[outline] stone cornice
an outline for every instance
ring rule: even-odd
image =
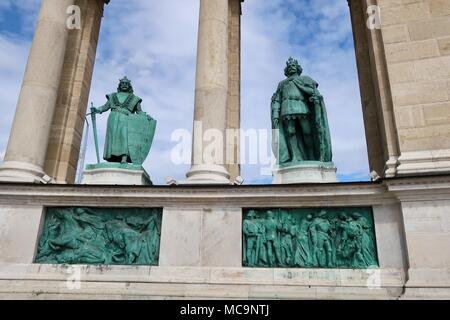
[[[401,201],[429,201],[450,200],[450,175],[432,175],[434,176],[412,177],[408,177],[397,179],[390,179],[385,181],[388,192],[394,195]]]
[[[177,186],[173,187],[165,186],[144,187],[59,185],[0,184],[0,204],[7,204],[16,203],[30,205],[41,205],[64,206],[76,205],[85,206],[136,206],[167,207],[184,205],[199,206],[258,207],[315,207],[338,206],[361,206],[383,204],[390,202],[396,203],[396,199],[386,192],[385,187],[380,183],[347,183],[343,184],[276,185],[258,186]]]
[[[402,201],[427,201],[446,200],[450,199],[450,175],[440,175],[438,176],[416,177],[389,179],[377,182],[315,184],[284,185],[204,186],[153,186],[149,187],[127,186],[52,185],[0,183],[0,204],[10,204],[66,206],[74,205],[87,206],[128,206],[167,207],[183,205],[200,206],[259,207],[316,207],[339,206],[365,206],[387,204]]]

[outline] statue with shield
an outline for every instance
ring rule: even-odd
[[[149,115],[143,111],[141,105],[142,99],[135,94],[130,80],[126,77],[120,80],[117,92],[106,95],[107,101],[103,106],[96,108],[92,105],[90,113],[92,120],[97,159],[98,165],[87,166],[84,176],[86,177],[86,171],[109,168],[110,169],[131,170],[142,170],[142,165],[146,159],[150,151],[155,133],[157,122]],[[100,163],[100,157],[98,144],[96,115],[109,111],[111,111],[108,118],[103,158],[108,163]],[[141,184],[139,183],[130,183],[131,184]],[[125,184],[123,183],[113,183],[116,184]]]

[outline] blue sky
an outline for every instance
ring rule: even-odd
[[[246,0],[243,6],[242,29],[242,129],[270,129],[270,99],[279,81],[283,79],[283,70],[286,59],[290,56],[297,58],[304,68],[304,72],[318,81],[327,106],[335,160],[340,181],[359,181],[368,179],[367,155],[348,3],[341,0],[276,0],[266,1]],[[145,165],[155,183],[164,184],[168,176],[182,181],[190,166],[173,164],[170,160],[171,151],[177,143],[170,140],[173,130],[183,128],[191,132],[193,115],[195,68],[199,0],[114,0],[106,9],[102,26],[90,98],[98,106],[105,102],[104,95],[113,91],[117,86],[117,80],[125,75],[132,79],[136,93],[142,97],[144,110],[158,120],[158,129],[153,147]],[[0,96],[2,100],[2,116],[0,120],[0,160],[5,150],[39,7],[40,0],[0,0]],[[261,164],[243,166],[242,174],[247,183],[270,183],[270,177],[261,176]],[[95,154],[91,133],[89,133],[86,163],[95,163]],[[106,116],[99,120],[99,137],[105,136]]]

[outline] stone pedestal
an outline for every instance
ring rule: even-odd
[[[92,185],[142,185],[140,186],[149,185],[153,185],[148,174],[142,166],[129,164],[101,163],[103,164],[88,165],[84,171],[81,184]]]
[[[333,163],[326,163],[311,161],[306,162],[287,167],[277,166],[273,171],[273,184],[284,184],[307,183],[330,183],[337,182],[336,171],[337,169]]]

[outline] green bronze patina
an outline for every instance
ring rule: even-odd
[[[378,265],[372,208],[334,208],[325,210],[309,209],[279,209],[245,210],[243,224],[243,265],[249,267],[278,267],[301,268],[341,268],[364,269]]]
[[[111,265],[158,265],[159,255],[162,209],[145,209],[139,208],[129,209],[72,208],[48,208],[43,231],[40,239],[35,263],[58,264],[88,264]]]
[[[108,120],[104,152],[103,158],[108,162],[117,162],[125,164],[130,163],[141,166],[147,157],[151,148],[153,141],[157,122],[143,111],[141,107],[142,99],[134,94],[133,88],[129,79],[126,77],[121,79],[116,93],[106,95],[107,99],[107,103],[99,108],[92,107],[91,110],[94,132],[94,138],[96,138],[95,126],[95,114],[104,112],[111,110]],[[97,147],[97,140],[95,142]]]
[[[280,166],[289,166],[301,164],[307,161],[312,161],[332,164],[332,153],[331,140],[326,111],[324,100],[318,89],[318,83],[309,77],[302,75],[303,70],[296,59],[290,58],[286,64],[285,72],[286,79],[280,82],[276,91],[272,98],[271,110],[272,116],[272,128],[274,129],[273,148],[274,153]]]

